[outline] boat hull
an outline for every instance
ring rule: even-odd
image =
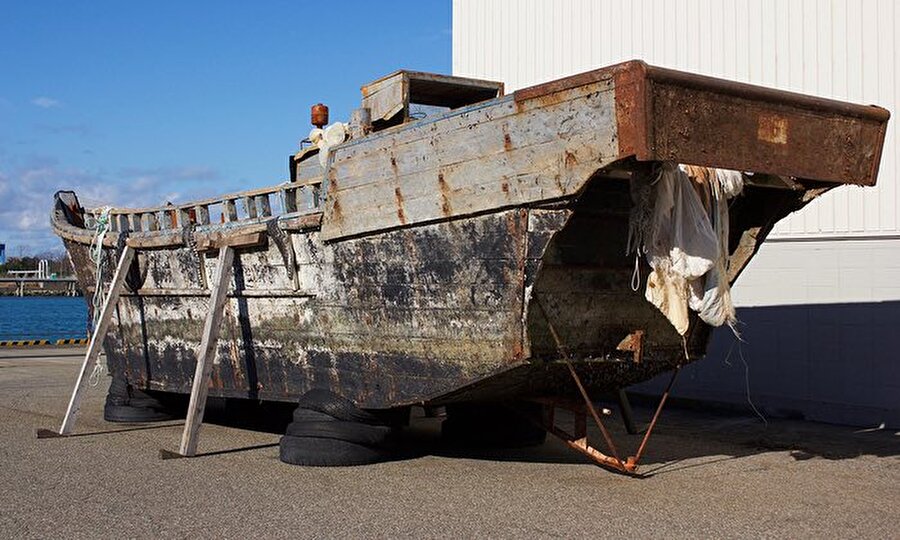
[[[626,254],[632,181],[664,161],[750,171],[742,195],[730,203],[728,279],[733,283],[777,221],[840,183],[873,185],[889,116],[887,111],[688,75],[631,62],[561,80],[360,137],[332,148],[322,167],[309,150],[292,157],[291,183],[177,206],[117,210],[102,252],[111,270],[125,242],[139,250],[104,344],[110,368],[139,388],[188,394],[222,239],[252,239],[239,244],[215,356],[210,395],[288,401],[313,388],[327,388],[367,408],[576,395],[565,361],[571,361],[590,392],[620,388],[704,356],[711,329],[694,316],[684,339],[634,284],[635,258]],[[90,258],[90,217],[70,194],[59,197],[52,221],[68,250],[83,290],[92,294],[97,270]],[[647,263],[639,262],[638,277],[648,275]],[[272,211],[276,195],[283,214]]]

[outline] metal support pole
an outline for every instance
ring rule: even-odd
[[[674,371],[665,391],[661,397],[659,404],[649,425],[635,456],[628,458],[628,464],[634,466],[639,462],[646,445],[660,415],[676,379],[680,371],[681,366],[677,366]]]
[[[540,301],[535,296],[534,301],[543,314],[549,330],[566,365],[586,405],[601,433],[614,460],[624,469],[626,465],[619,456],[618,451],[608,431],[599,416],[589,396],[571,362],[559,336],[549,318]]]

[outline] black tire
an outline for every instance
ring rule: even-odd
[[[109,387],[106,399],[106,404],[114,406],[127,406],[129,401],[128,385],[124,378],[125,377],[114,375]]]
[[[386,460],[389,456],[385,450],[339,440],[310,437],[297,437],[287,435],[281,438],[279,456],[282,462],[297,465],[326,467],[327,466],[345,466],[369,464]]]
[[[391,431],[389,427],[383,426],[376,426],[354,422],[334,421],[319,422],[315,421],[295,422],[288,425],[286,431],[286,435],[296,437],[332,439],[369,446],[378,446],[384,444]]]
[[[173,416],[161,410],[151,408],[135,407],[124,405],[107,404],[104,408],[104,419],[110,422],[125,423],[159,422],[173,419]]]
[[[165,407],[162,402],[149,394],[130,385],[122,375],[114,374],[108,390],[106,401],[106,405],[119,406],[127,406],[141,408],[165,409]]]
[[[339,420],[325,413],[314,410],[299,407],[293,411],[293,422],[337,422]]]
[[[140,390],[130,387],[130,396],[128,402],[129,406],[141,408],[146,408],[163,409],[164,405],[159,400]]]
[[[299,407],[324,413],[337,419],[350,422],[357,422],[374,425],[383,424],[377,417],[359,408],[351,401],[330,391],[321,389],[313,389],[302,395],[297,402]]]

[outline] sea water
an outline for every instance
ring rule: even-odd
[[[81,297],[47,296],[34,296],[16,297],[0,296],[0,340],[21,340],[44,339],[53,341],[68,338],[83,338],[87,336],[88,326],[87,305],[85,299]]]

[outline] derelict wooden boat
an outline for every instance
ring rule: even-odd
[[[505,94],[501,83],[402,71],[363,87],[362,110],[350,125],[350,139],[330,148],[323,168],[313,146],[290,158],[290,182],[205,200],[153,208],[112,210],[113,230],[101,241],[110,270],[124,244],[138,249],[104,345],[110,367],[138,388],[189,393],[219,247],[228,244],[237,249],[210,395],[291,402],[311,388],[327,388],[367,408],[507,399],[578,396],[561,354],[568,355],[588,392],[624,387],[685,363],[685,346],[692,360],[703,356],[711,329],[694,316],[685,344],[669,322],[630,285],[635,258],[626,256],[631,179],[663,161],[748,171],[742,195],[731,202],[728,275],[733,282],[778,220],[839,184],[874,185],[889,113],[882,108],[843,103],[657,68],[633,61]],[[99,210],[83,210],[72,192],[59,193],[52,221],[74,264],[82,290],[93,291],[96,268],[88,255]],[[414,105],[427,105],[434,114],[418,119]]]

